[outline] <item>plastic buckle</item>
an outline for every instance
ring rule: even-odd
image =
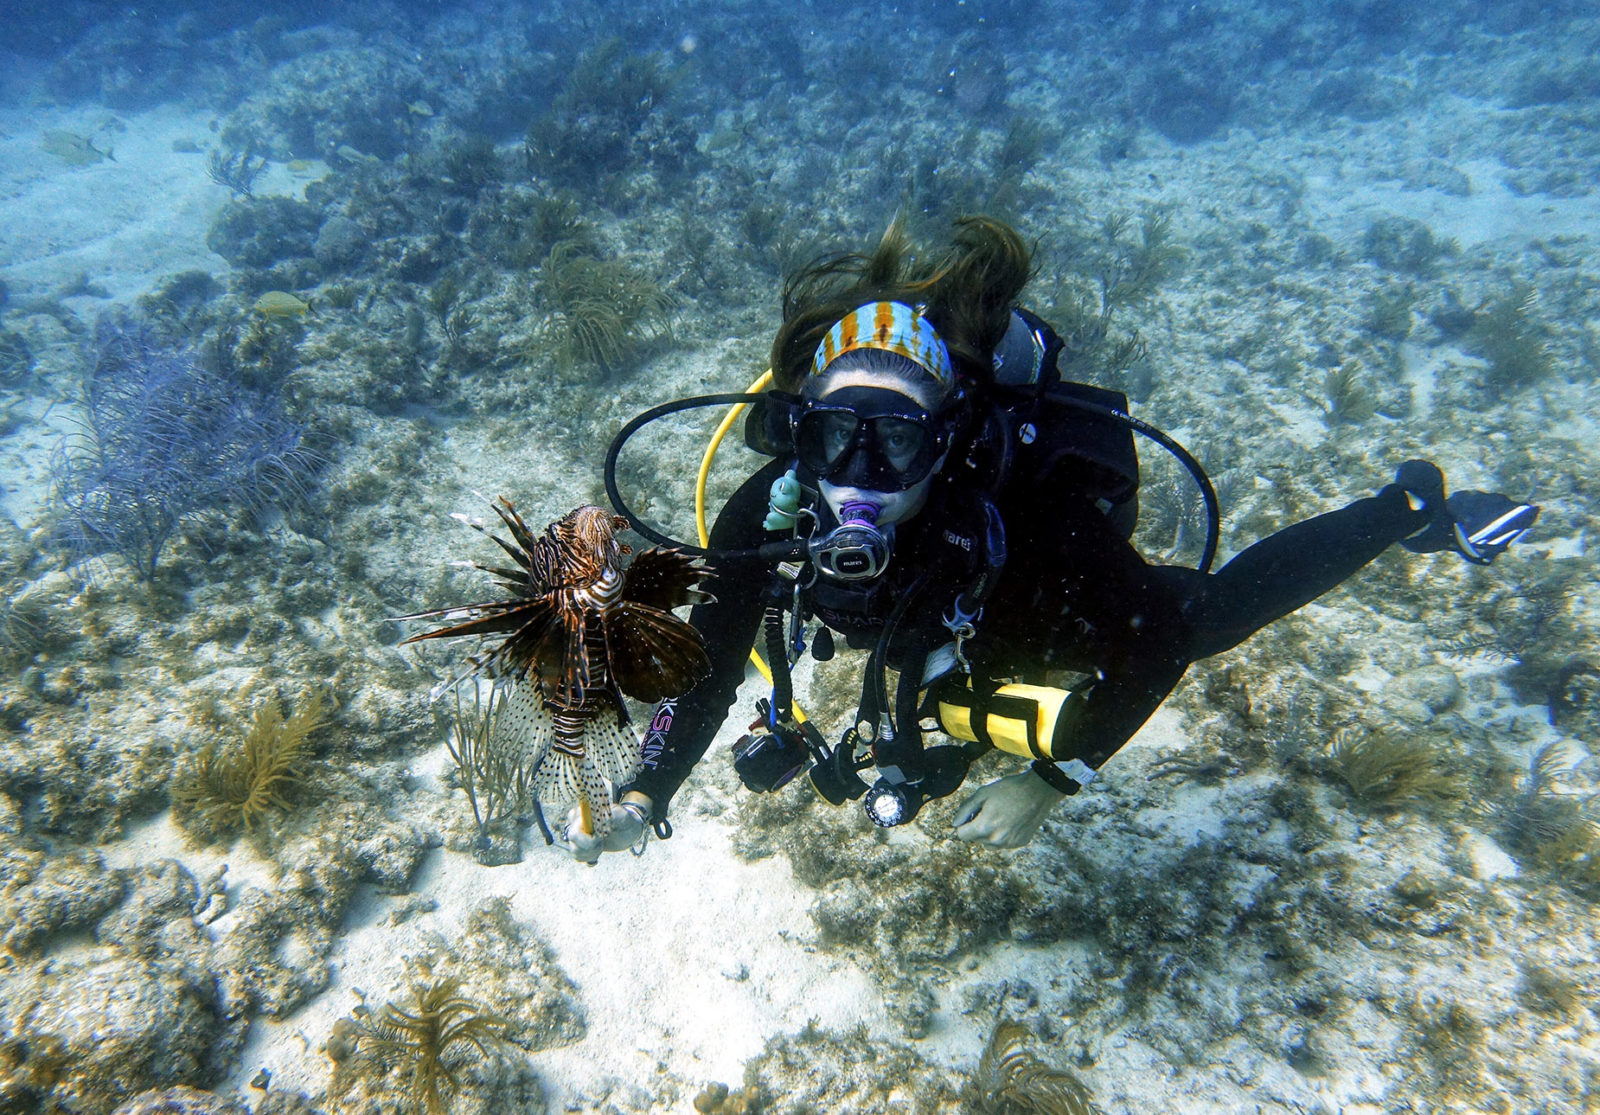
[[[964,643],[976,634],[976,622],[982,618],[983,610],[981,606],[973,612],[967,612],[962,605],[962,597],[958,597],[942,617],[942,623],[950,632],[954,640],[954,656],[958,667],[963,673],[971,674],[971,667],[964,653]]]

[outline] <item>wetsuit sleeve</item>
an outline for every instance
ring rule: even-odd
[[[763,592],[768,572],[760,561],[710,558],[714,579],[706,586],[716,600],[692,608],[689,621],[703,636],[711,666],[710,673],[680,698],[664,700],[657,707],[643,740],[642,767],[635,779],[618,792],[637,791],[652,799],[652,822],[664,820],[670,800],[704,754],[727,715],[745,675],[746,662],[760,626]],[[783,471],[782,464],[775,462],[748,479],[722,509],[710,533],[711,550],[742,550],[756,547],[769,539],[762,525],[771,484]]]
[[[986,672],[992,677],[1036,677],[1046,669],[1064,669],[1084,674],[1058,718],[1055,754],[1060,762],[1076,758],[1096,770],[1131,738],[1175,687],[1189,662],[1190,629],[1182,608],[1181,587],[1163,569],[1149,565],[1096,507],[1063,500],[1046,515],[1013,515],[1010,521],[1025,525],[1012,533],[1013,559],[1005,571],[987,620]]]

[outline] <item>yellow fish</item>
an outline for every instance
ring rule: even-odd
[[[303,316],[312,310],[311,303],[287,292],[279,291],[270,291],[261,295],[251,307],[254,312],[265,317],[287,318]]]

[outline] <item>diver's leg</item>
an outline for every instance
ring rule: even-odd
[[[1537,518],[1539,507],[1494,493],[1460,490],[1446,499],[1442,473],[1431,462],[1412,460],[1401,466],[1394,481],[1375,496],[1289,527],[1245,549],[1212,577],[1188,577],[1182,611],[1190,626],[1193,658],[1201,658],[1232,648],[1255,631],[1310,602],[1348,578],[1396,541],[1415,553],[1452,551],[1471,563],[1487,565],[1525,534]]]
[[[1391,484],[1372,497],[1358,500],[1344,508],[1289,526],[1244,550],[1213,575],[1192,578],[1183,610],[1192,635],[1191,655],[1195,660],[1228,650],[1264,626],[1292,612],[1343,582],[1390,546],[1428,526],[1429,513],[1413,509],[1404,489]]]

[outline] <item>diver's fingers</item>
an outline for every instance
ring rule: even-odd
[[[962,803],[954,819],[954,826],[958,829],[972,821],[982,812],[984,801],[982,793],[971,796]]]
[[[598,839],[593,833],[584,831],[583,817],[579,807],[574,806],[569,812],[561,834],[563,839],[557,843],[571,854],[576,861],[591,864],[597,863],[605,848],[602,840]]]

